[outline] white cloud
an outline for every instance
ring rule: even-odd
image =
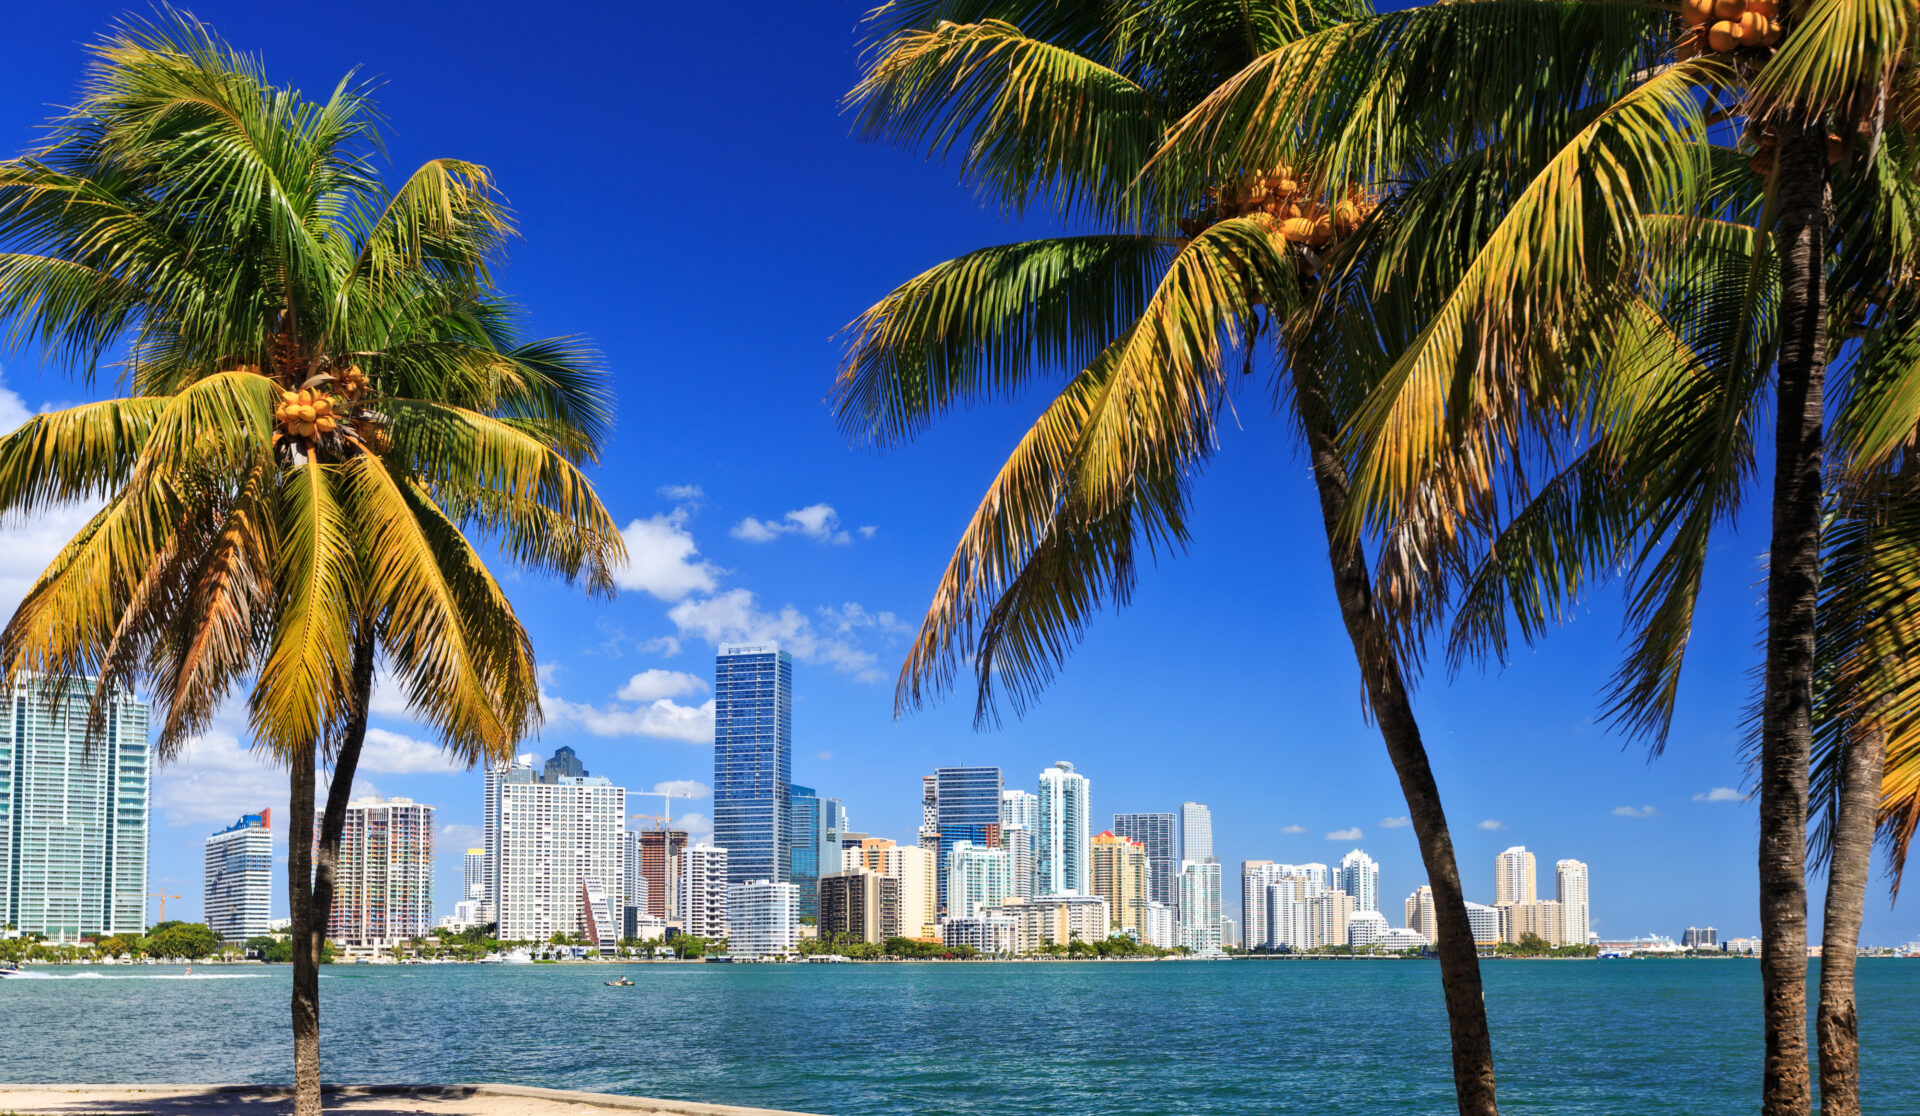
[[[1480,830],[1489,831],[1494,831],[1503,830],[1507,828],[1504,823],[1495,819],[1486,819],[1477,823],[1476,828]]]
[[[638,649],[643,653],[656,654],[669,658],[677,656],[681,651],[681,642],[677,637],[669,636],[659,636],[637,644]]]
[[[829,750],[823,750],[812,755],[812,758],[818,761],[831,761],[833,757],[833,753]]]
[[[871,539],[877,531],[877,526],[871,525],[863,525],[858,528],[859,533],[865,538]]]
[[[1633,818],[1647,818],[1656,816],[1657,812],[1654,807],[1649,805],[1641,807],[1623,806],[1616,807],[1611,811],[1614,816]]]
[[[188,742],[180,757],[156,770],[153,782],[153,804],[165,814],[169,826],[205,825],[217,828],[231,824],[242,815],[270,807],[283,816],[289,788],[286,769],[272,765],[265,754],[242,746],[238,734],[221,725]]]
[[[713,834],[713,824],[710,815],[697,811],[691,811],[684,814],[673,813],[673,828],[687,832],[689,843],[696,844],[710,842]]]
[[[1693,801],[1708,802],[1743,802],[1746,796],[1736,789],[1729,787],[1715,787],[1706,792],[1698,793],[1692,796]]]
[[[681,601],[667,612],[683,634],[697,635],[711,643],[778,641],[784,649],[803,661],[823,663],[865,681],[878,681],[884,676],[877,668],[877,658],[849,640],[819,635],[808,616],[788,604],[775,613],[759,611],[754,593],[745,589],[734,589],[711,597]]]
[[[748,515],[729,531],[733,537],[756,543],[770,542],[783,535],[798,534],[825,543],[844,545],[851,541],[851,535],[841,527],[837,512],[831,505],[821,503],[787,512],[780,520],[761,520]],[[871,536],[871,529],[861,528],[863,535]]]
[[[892,634],[906,633],[910,629],[891,611],[870,612],[857,602],[846,602],[837,609],[823,606],[818,610],[821,617],[840,635],[852,635],[858,630],[869,629]]]
[[[668,485],[662,486],[657,489],[658,494],[676,503],[684,504],[697,503],[703,500],[705,495],[702,487],[696,484],[687,484],[683,485]]]
[[[414,774],[427,773],[450,774],[467,769],[436,744],[375,727],[366,729],[365,741],[357,770],[388,774]]]
[[[1358,841],[1364,836],[1362,829],[1356,826],[1328,832],[1324,838],[1331,841]]]
[[[1410,818],[1406,816],[1384,817],[1380,823],[1381,828],[1391,829],[1408,827],[1411,825]]]
[[[616,695],[624,701],[650,702],[663,698],[679,697],[707,691],[709,687],[705,681],[691,674],[655,668],[633,675]]]
[[[453,851],[458,855],[464,855],[465,849],[481,847],[484,840],[484,833],[482,827],[463,823],[451,823],[442,826],[437,836],[440,849]]]
[[[684,507],[670,512],[632,521],[621,533],[628,553],[628,564],[616,572],[614,579],[619,588],[646,592],[663,601],[678,601],[694,592],[712,592],[717,586],[718,567],[697,558],[698,550],[693,538],[684,526],[688,513]]]
[[[549,726],[576,726],[594,735],[604,737],[641,736],[703,744],[712,742],[715,706],[712,699],[697,707],[680,705],[669,698],[661,698],[636,708],[614,706],[598,707],[543,694],[541,700]]]
[[[1280,831],[1285,834],[1302,834],[1307,831],[1305,827],[1300,825],[1295,824],[1282,827]]]
[[[680,798],[697,799],[712,797],[712,787],[694,780],[682,780],[657,781],[650,793],[656,795],[671,794]]]

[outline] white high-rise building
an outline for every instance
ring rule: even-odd
[[[493,797],[488,811],[495,821],[494,852],[489,861],[499,939],[546,942],[555,933],[582,934],[581,881],[597,880],[613,910],[625,909],[626,855],[626,791],[603,777],[565,772],[583,770],[569,751],[565,764],[548,763],[536,774],[531,755],[488,774]]]
[[[951,847],[947,864],[948,896],[947,916],[965,918],[977,915],[989,908],[1002,906],[1011,894],[1011,862],[1006,850],[975,845],[971,841],[960,840]]]
[[[1036,894],[1037,863],[1035,834],[1032,829],[1019,825],[1005,827],[1001,831],[1001,845],[1008,853],[1010,865],[1010,884],[1012,896],[1018,898],[1033,898]]]
[[[1323,890],[1331,890],[1339,886],[1333,870],[1327,864],[1316,862],[1295,865],[1289,865],[1289,875],[1307,879]]]
[[[1465,904],[1469,925],[1476,945],[1481,946],[1498,945],[1503,939],[1504,931],[1502,910],[1497,906],[1489,906],[1468,901]],[[1437,931],[1434,936],[1437,941]]]
[[[53,679],[29,674],[20,676],[10,690],[0,685],[0,925],[21,934],[36,933],[56,943],[72,943],[84,935],[143,933],[145,928],[151,774],[147,706],[122,689],[106,696],[97,735],[88,738],[95,680],[85,678]]]
[[[621,916],[617,914],[606,887],[598,879],[584,878],[580,881],[580,910],[579,917],[582,937],[602,954],[612,954],[617,949],[621,928]]]
[[[1091,885],[1089,780],[1075,771],[1072,763],[1060,761],[1040,773],[1037,800],[1039,823],[1036,832],[1036,895],[1091,895]]]
[[[684,933],[701,938],[727,938],[729,933],[728,886],[728,851],[708,844],[701,844],[685,848],[681,854],[676,898],[679,905],[678,915]]]
[[[1213,845],[1210,810],[1208,805],[1185,801],[1180,808],[1180,857],[1183,862],[1182,872],[1186,861],[1201,862],[1215,860]]]
[[[1242,909],[1241,926],[1247,949],[1257,949],[1267,945],[1269,938],[1266,913],[1268,886],[1292,875],[1292,866],[1280,864],[1267,860],[1249,860],[1242,863]]]
[[[1421,885],[1407,899],[1404,905],[1407,928],[1419,933],[1430,944],[1437,944],[1438,934],[1433,894],[1430,885]]]
[[[1529,902],[1537,900],[1535,856],[1523,846],[1514,846],[1504,851],[1496,857],[1496,885],[1495,906],[1507,903]]]
[[[1379,865],[1369,856],[1357,848],[1342,858],[1335,874],[1334,886],[1353,897],[1357,911],[1379,912]]]
[[[927,775],[922,777],[922,799],[923,817],[918,836],[919,846],[932,850],[937,849],[939,840],[939,828],[938,781],[936,775]]]
[[[1146,906],[1143,928],[1143,939],[1147,945],[1163,949],[1171,949],[1179,946],[1179,922],[1176,909],[1158,901],[1149,901]]]
[[[1267,948],[1301,951],[1332,945],[1347,945],[1349,920],[1354,910],[1352,898],[1341,890],[1324,888],[1317,878],[1295,874],[1270,885],[1266,892]]]
[[[756,880],[728,885],[726,893],[728,955],[749,958],[789,955],[796,949],[798,937],[798,889],[796,885],[765,880]]]
[[[485,881],[485,866],[486,860],[484,848],[468,848],[464,856],[462,899],[484,901],[486,892]]]
[[[399,941],[427,935],[433,926],[432,899],[435,808],[401,797],[383,799],[366,795],[348,804],[327,937],[345,945],[382,949]]]
[[[1556,862],[1556,898],[1560,904],[1565,944],[1585,946],[1589,940],[1590,924],[1587,864],[1577,860],[1566,859]]]
[[[1003,829],[1020,825],[1036,833],[1040,827],[1039,798],[1034,793],[1018,789],[1003,789],[1001,796],[1000,823]]]
[[[225,941],[241,941],[269,933],[273,859],[269,809],[243,816],[235,824],[208,837],[205,843],[203,909],[205,923]]]
[[[1209,859],[1204,861],[1183,861],[1179,880],[1180,900],[1180,942],[1196,954],[1204,956],[1220,954],[1222,942],[1221,911],[1221,871],[1217,861]]]

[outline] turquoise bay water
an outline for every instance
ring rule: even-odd
[[[370,1082],[505,1082],[751,1105],[845,1116],[927,1114],[1444,1113],[1452,1102],[1438,972],[1432,963],[1181,962],[1177,963],[328,967],[323,978],[323,1056],[327,1080]],[[1758,967],[1745,961],[1491,963],[1484,970],[1506,1113],[1723,1115],[1758,1110]],[[161,967],[38,970],[0,981],[0,1082],[274,1082],[291,1078],[286,967],[207,967],[189,976]],[[1865,960],[1859,965],[1865,1109],[1879,1114],[1920,1112],[1920,960]],[[624,969],[639,986],[607,989],[602,982]]]

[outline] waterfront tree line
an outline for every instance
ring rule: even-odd
[[[1667,742],[1708,555],[1744,512],[1771,527],[1753,721],[1764,1057],[1753,1078],[1765,1116],[1808,1115],[1860,1111],[1852,960],[1876,839],[1899,871],[1920,818],[1920,489],[1920,175],[1916,0],[1728,0],[1633,6],[1594,0],[1468,0],[1379,12],[1363,0],[918,1],[877,6],[862,23],[861,77],[848,102],[861,135],[956,162],[965,184],[1002,213],[1040,217],[1062,235],[985,247],[908,280],[853,323],[831,404],[851,440],[892,448],[959,407],[1046,395],[961,537],[899,678],[903,713],[972,683],[982,724],[1037,701],[1099,609],[1131,599],[1141,557],[1185,548],[1194,485],[1219,447],[1219,421],[1268,408],[1301,450],[1318,510],[1295,534],[1323,553],[1368,716],[1394,766],[1432,891],[1458,1111],[1495,1116],[1498,1077],[1447,816],[1411,697],[1434,649],[1449,670],[1503,660],[1618,584],[1627,629],[1602,712],[1656,756]],[[104,505],[35,583],[0,635],[0,675],[97,676],[99,696],[141,682],[161,714],[154,757],[171,761],[230,698],[244,698],[252,739],[288,772],[296,1114],[321,1111],[318,976],[348,800],[364,741],[377,662],[454,759],[473,765],[508,758],[541,718],[534,648],[475,543],[510,565],[610,595],[623,542],[587,475],[611,431],[609,377],[581,340],[524,336],[497,274],[512,222],[486,167],[447,157],[387,177],[368,87],[349,78],[319,100],[290,91],[192,17],[167,10],[101,38],[77,99],[31,151],[0,165],[0,321],[87,384],[116,359],[123,396],[38,415],[0,441],[0,516],[90,499]],[[1814,1046],[1807,1041],[1808,865],[1827,873]],[[176,924],[147,935],[163,950],[205,944]]]

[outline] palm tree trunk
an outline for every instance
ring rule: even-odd
[[[1807,124],[1783,128],[1778,148],[1778,219],[1773,233],[1781,269],[1775,456],[1767,605],[1765,684],[1761,724],[1759,881],[1764,1038],[1763,1113],[1767,1116],[1806,1116],[1812,1109],[1806,1024],[1807,912],[1805,877],[1806,831],[1823,477],[1823,387],[1827,357],[1825,284],[1827,173],[1825,129]]]
[[[318,970],[323,940],[331,910],[340,849],[353,782],[366,731],[376,648],[372,623],[363,619],[357,624],[353,654],[349,713],[342,730],[317,843],[313,838],[314,774],[312,763],[294,765],[305,772],[306,790],[293,807],[295,826],[291,836],[290,865],[296,945],[293,1011],[296,1081],[294,1116],[320,1116],[322,1109],[319,1040]],[[300,892],[306,889],[306,933],[302,933]],[[311,864],[310,873],[292,866]]]
[[[1857,950],[1880,798],[1886,736],[1877,726],[1871,726],[1849,741],[1841,760],[1841,782],[1834,822],[1824,914],[1817,1022],[1819,1057],[1820,1113],[1824,1116],[1859,1116],[1858,1026],[1854,985]]]
[[[1438,934],[1436,946],[1449,1022],[1457,1104],[1460,1116],[1497,1116],[1496,1079],[1477,953],[1446,818],[1396,654],[1374,607],[1369,573],[1362,547],[1341,528],[1351,487],[1322,388],[1310,373],[1294,368],[1296,394],[1308,434],[1315,482],[1321,505],[1335,587],[1343,619],[1361,669],[1370,705],[1399,780],[1432,889]]]

